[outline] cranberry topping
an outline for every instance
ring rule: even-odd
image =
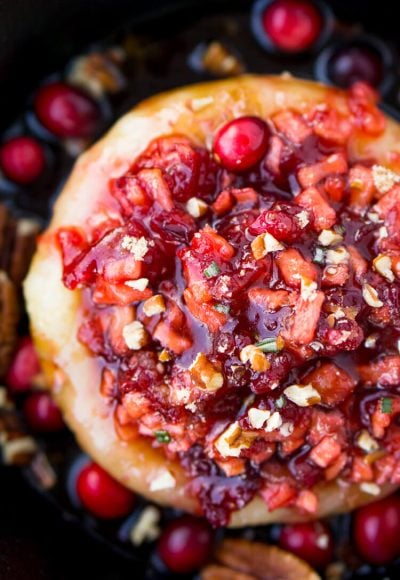
[[[64,265],[63,279],[67,288],[82,290],[83,308],[78,338],[97,356],[103,369],[100,390],[109,402],[118,436],[125,441],[139,436],[181,463],[191,481],[187,489],[197,498],[205,516],[214,526],[227,525],[231,512],[244,506],[258,493],[270,510],[290,505],[304,515],[315,515],[319,502],[312,486],[338,477],[353,484],[397,482],[400,438],[395,435],[400,407],[400,358],[395,345],[400,338],[399,283],[400,244],[397,209],[400,199],[397,177],[371,160],[359,160],[348,154],[347,145],[353,131],[371,138],[382,133],[386,121],[378,109],[375,91],[357,83],[347,95],[347,113],[316,102],[301,114],[292,110],[278,111],[268,121],[255,117],[240,117],[222,127],[216,135],[212,153],[178,134],[162,137],[150,143],[124,174],[109,182],[114,201],[109,215],[107,207],[82,229],[64,228],[56,233]]]
[[[203,520],[189,516],[185,516],[174,520],[165,528],[159,541],[157,550],[159,555],[171,572],[180,573],[190,573],[203,566],[210,557],[213,546],[214,535],[209,525]]]
[[[76,482],[78,496],[83,506],[94,515],[99,518],[106,519],[111,519],[123,517],[130,513],[134,506],[135,502],[135,495],[113,478],[97,464],[90,462],[79,472]]]
[[[29,184],[37,180],[42,174],[44,170],[46,162],[43,147],[35,138],[27,136],[18,136],[7,141],[0,147],[0,165],[5,175],[14,182],[21,184]]]
[[[300,52],[310,48],[320,35],[322,28],[322,19],[319,11],[312,3],[305,0],[275,0],[268,5],[263,15],[263,25],[266,33],[274,44],[280,49],[287,52]]]
[[[386,564],[395,558],[400,555],[400,546],[398,541],[400,532],[400,498],[394,495],[363,507],[356,511],[354,518],[354,537],[357,548],[360,554],[366,561],[376,565],[381,565]]]
[[[318,568],[324,568],[330,563],[333,557],[334,542],[331,531],[327,525],[320,521],[316,522],[289,524],[282,527],[279,538],[279,543],[280,547],[293,553],[309,563],[312,566]]]
[[[34,105],[37,117],[47,130],[59,137],[63,138],[74,137],[91,137],[97,129],[100,118],[100,113],[99,108],[95,101],[82,90],[62,82],[54,82],[43,86],[39,90],[36,95]]]
[[[60,411],[49,394],[45,392],[36,392],[31,394],[30,394],[24,403],[24,416],[30,428],[35,431],[40,432],[54,432],[62,430],[65,425]]]
[[[23,337],[19,342],[18,346],[6,376],[6,383],[12,392],[19,392],[28,390],[31,388],[33,379],[40,371],[40,367],[38,357],[31,338],[29,337]]]
[[[242,171],[247,170],[257,164],[263,157],[267,150],[269,142],[269,131],[265,122],[258,117],[246,116],[232,120],[221,128],[216,135],[213,146],[214,154],[223,167],[231,171]]]
[[[332,81],[339,86],[344,87],[348,87],[357,81],[364,81],[376,87],[382,82],[384,72],[382,59],[378,52],[368,45],[360,44],[362,45],[347,46],[340,49],[333,53],[328,63],[328,73]]]

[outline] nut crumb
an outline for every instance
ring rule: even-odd
[[[146,300],[143,304],[143,311],[145,315],[149,317],[163,313],[166,309],[165,301],[162,295],[158,294],[153,296]]]
[[[393,282],[395,278],[394,274],[392,270],[392,259],[388,256],[383,254],[379,254],[373,261],[373,268],[387,280],[390,282]]]
[[[147,278],[140,278],[136,280],[129,280],[125,282],[125,285],[131,288],[142,292],[147,288],[149,281]]]
[[[223,75],[224,76],[232,76],[240,74],[244,72],[244,68],[243,65],[237,57],[230,53],[228,49],[225,46],[218,42],[214,41],[209,44],[202,55],[202,65],[205,71],[217,76]]]
[[[176,483],[175,479],[169,470],[165,469],[159,472],[155,478],[151,480],[150,487],[150,491],[159,491],[167,489],[171,489],[175,487]]]
[[[286,397],[297,405],[301,407],[305,407],[313,405],[320,403],[321,399],[319,392],[310,384],[306,385],[294,384],[285,389],[284,393]]]
[[[249,422],[252,427],[256,429],[261,429],[264,425],[266,421],[270,418],[271,414],[270,410],[264,410],[256,408],[250,408],[248,412],[248,416]]]
[[[379,308],[383,306],[384,305],[382,301],[380,300],[377,292],[375,288],[373,288],[370,284],[366,283],[364,283],[362,287],[362,294],[365,301],[368,305],[374,308]]]
[[[138,321],[133,321],[123,327],[122,332],[123,337],[128,348],[132,350],[139,350],[146,345],[148,340],[148,336],[146,331],[142,323]]]
[[[283,422],[280,413],[276,410],[267,421],[267,423],[265,429],[266,432],[271,432],[281,427]]]
[[[152,505],[149,505],[144,508],[135,524],[130,531],[129,537],[134,546],[140,546],[146,541],[150,542],[153,541],[159,537],[161,533],[160,522],[161,515],[159,509]]]
[[[362,482],[359,487],[361,491],[370,495],[376,496],[380,494],[381,490],[381,488],[376,484],[372,482]]]
[[[243,364],[250,362],[251,368],[256,372],[264,372],[268,370],[271,366],[269,361],[265,354],[261,350],[261,349],[254,345],[248,345],[241,350],[240,355],[240,359]]]
[[[335,249],[331,249],[327,250],[326,255],[326,264],[332,264],[336,265],[341,264],[348,264],[350,256],[348,251],[342,246]]]
[[[213,392],[219,389],[223,386],[223,376],[221,372],[218,371],[203,353],[198,353],[195,360],[189,368],[190,373],[193,380],[197,387],[208,391]]]
[[[255,238],[251,243],[251,248],[253,255],[256,260],[262,259],[264,257],[269,253],[282,250],[285,248],[276,238],[274,238],[271,234],[267,233],[262,233]]]
[[[130,252],[134,256],[135,260],[139,261],[143,261],[144,257],[147,253],[150,245],[154,244],[154,242],[149,243],[147,239],[143,237],[138,238],[133,236],[125,235],[121,242],[121,248],[126,250]]]
[[[357,444],[359,448],[368,453],[375,451],[379,449],[379,445],[377,441],[369,434],[368,430],[363,429],[357,438]]]
[[[167,362],[171,360],[173,358],[171,354],[167,349],[163,349],[159,354],[158,356],[158,360],[161,362]]]
[[[388,192],[396,183],[400,183],[400,175],[389,169],[383,166],[379,165],[373,165],[372,170],[372,175],[374,184],[376,188],[380,193],[384,194]]]
[[[283,423],[280,428],[280,434],[284,437],[288,437],[293,433],[294,429],[294,425],[293,423],[288,421]]]
[[[186,209],[189,214],[194,218],[198,218],[203,216],[207,212],[208,206],[204,201],[196,197],[192,197],[187,201],[186,205]]]
[[[343,236],[333,230],[322,230],[318,237],[318,242],[323,246],[327,247],[343,241]]]
[[[249,448],[256,437],[256,434],[252,434],[243,432],[237,420],[235,421],[220,435],[214,443],[215,447],[222,457],[239,457],[242,450]]]

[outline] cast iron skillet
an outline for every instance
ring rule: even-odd
[[[212,16],[220,10],[246,10],[252,3],[246,0],[149,0],[139,3],[134,0],[30,0],[0,0],[0,130],[5,129],[23,108],[33,89],[43,78],[63,68],[72,56],[81,52],[90,44],[110,35],[113,30],[133,28],[162,41],[170,27],[185,31],[185,27],[197,26],[201,40],[208,41],[218,32]],[[82,520],[69,509],[68,500],[62,494],[42,495],[33,492],[17,472],[0,470],[0,579],[67,579],[88,574],[106,579],[140,578],[160,576],[146,565],[143,555],[126,551],[103,528],[100,533],[90,526],[91,537],[84,533],[81,526]],[[348,35],[356,33],[357,27],[351,25],[362,20],[367,30],[386,39],[394,38],[396,23],[394,18],[377,18],[377,14],[383,14],[390,9],[390,2],[367,2],[360,0],[349,2],[330,2],[338,17],[350,23]],[[199,73],[185,67],[183,56],[175,70],[149,73],[132,96],[118,104],[117,116],[131,105],[152,93],[177,85],[204,79]],[[256,43],[247,46],[245,40],[243,47],[250,69],[259,72],[278,72],[282,69],[291,69],[304,76],[312,77],[315,72],[311,60],[303,63],[289,59],[270,59]],[[56,451],[66,445],[65,455],[60,460],[61,469],[66,469],[77,453],[71,438],[51,442]],[[397,105],[397,79],[393,79],[385,99],[393,106]],[[30,209],[46,219],[47,207],[46,203]]]

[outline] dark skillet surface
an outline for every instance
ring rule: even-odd
[[[144,4],[133,0],[35,0],[0,0],[0,127],[4,128],[21,108],[29,93],[41,78],[62,67],[71,55],[78,53],[86,44],[107,34],[114,28],[131,19],[136,20],[149,15],[160,16],[163,12],[195,5],[205,13],[208,5],[227,4],[232,6],[233,2],[199,0],[191,1],[146,0]],[[65,580],[75,578],[96,578],[107,580],[141,579],[146,575],[144,564],[125,560],[89,536],[75,523],[60,517],[60,508],[36,493],[18,470],[0,467],[0,580]],[[359,0],[350,2],[330,2],[337,14],[349,21],[359,21],[361,14],[367,30],[387,38],[395,34],[397,26],[397,18],[383,18],[382,14],[389,15],[390,2],[367,2]],[[393,105],[397,89],[396,85],[391,95]]]

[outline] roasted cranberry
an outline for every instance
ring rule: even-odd
[[[190,516],[184,516],[171,522],[164,530],[158,544],[158,553],[162,560],[171,571],[177,573],[188,573],[193,571],[205,564],[209,557],[213,546],[213,539],[214,535],[210,527],[206,521]]]
[[[78,496],[84,507],[94,515],[103,519],[111,519],[123,517],[129,513],[133,509],[135,502],[135,495],[113,478],[97,464],[90,462],[80,472],[77,477],[76,486]]]
[[[328,526],[321,522],[304,523],[290,524],[283,526],[280,534],[279,541],[280,547],[293,553],[304,560],[308,562],[313,566],[319,568],[323,568],[332,560],[334,543],[332,534]]]
[[[19,136],[11,139],[4,143],[0,149],[0,165],[5,175],[14,182],[22,184],[28,184],[33,182],[41,176],[45,167],[45,154],[42,146],[35,138],[27,136]]]
[[[374,86],[378,86],[381,82],[383,77],[383,65],[381,57],[375,49],[365,44],[361,45],[347,46],[340,49],[333,53],[328,63],[328,73],[332,81],[336,84],[342,87],[348,87],[358,81],[364,81]]]
[[[318,39],[322,29],[322,19],[319,10],[311,3],[305,0],[276,0],[268,5],[262,17],[263,26],[266,33],[274,45],[280,49],[289,52],[300,52],[310,48],[313,43]]]
[[[176,208],[170,211],[162,211],[153,217],[150,223],[153,230],[159,234],[164,241],[182,243],[188,244],[196,229],[196,225],[192,217],[182,210]]]
[[[95,101],[82,90],[62,82],[54,82],[41,87],[36,95],[34,106],[37,117],[47,130],[61,138],[76,137],[74,138],[90,137],[95,131],[99,122],[100,114],[99,108]]]
[[[305,230],[310,220],[308,213],[303,210],[292,205],[282,203],[270,210],[262,212],[254,222],[250,225],[249,229],[250,233],[256,235],[267,232],[280,241],[293,242],[297,240]]]
[[[400,555],[400,545],[399,541],[400,529],[400,498],[394,495],[389,497],[365,506],[355,512],[353,533],[357,548],[362,557],[369,562],[373,564],[380,565],[385,564]]]
[[[267,151],[269,143],[269,130],[266,124],[262,119],[252,116],[244,116],[233,120],[224,125],[218,132],[215,138],[213,148],[216,157],[223,167],[231,171],[244,171],[254,166],[260,161]]]
[[[45,392],[34,392],[25,400],[24,407],[24,415],[29,426],[33,430],[39,432],[53,432],[61,430],[64,428],[64,422],[60,411],[52,399],[49,393]]]
[[[34,378],[40,371],[39,361],[32,341],[30,337],[23,337],[20,341],[6,376],[6,383],[12,392],[19,392],[27,390],[32,386],[32,382]]]

